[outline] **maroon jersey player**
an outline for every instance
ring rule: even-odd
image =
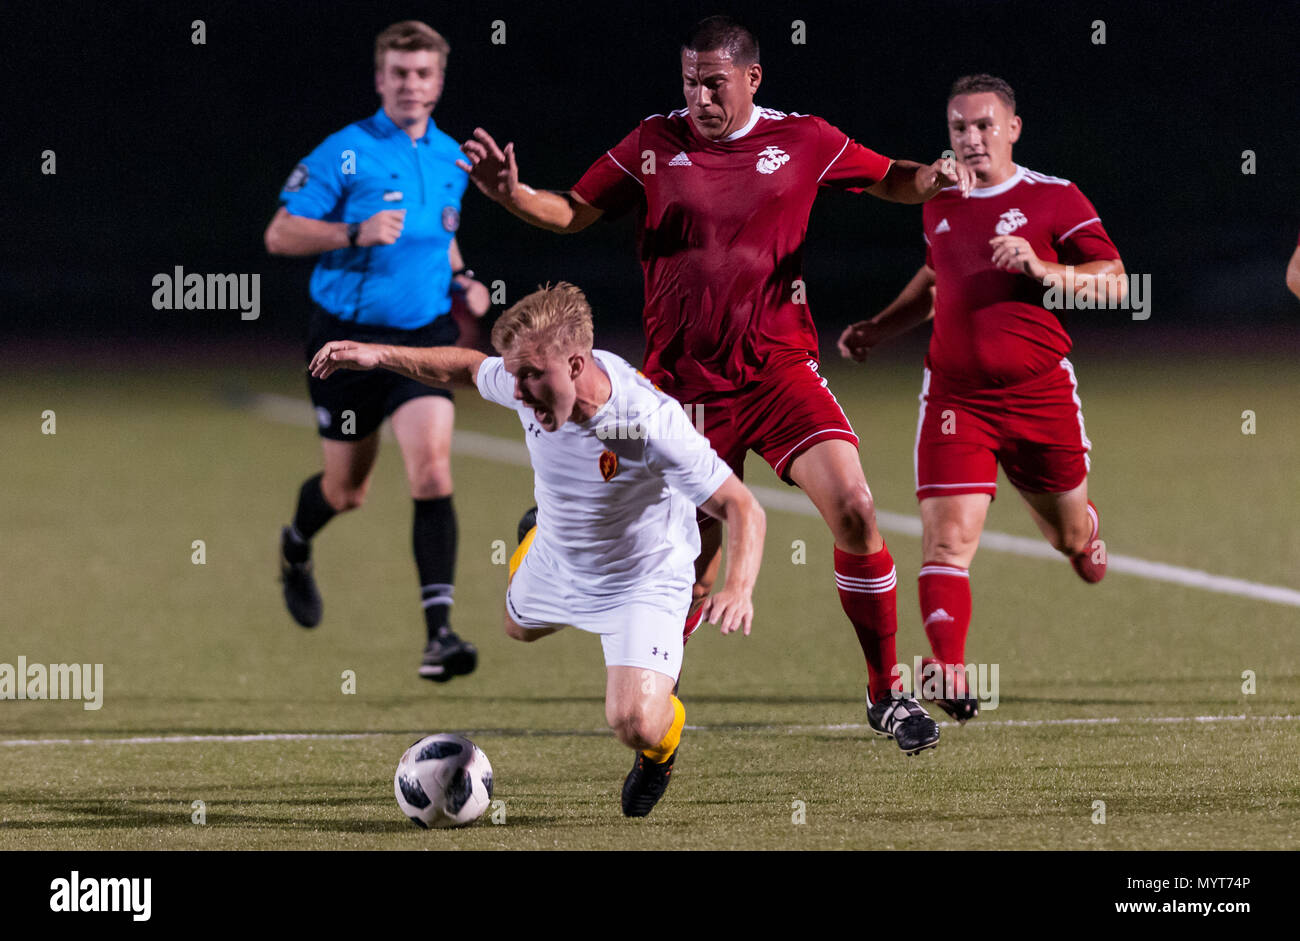
[[[757,43],[749,30],[722,16],[700,22],[680,52],[685,108],[647,118],[596,161],[568,193],[539,192],[519,182],[513,143],[501,150],[482,128],[464,146],[472,178],[484,193],[527,222],[557,232],[578,232],[606,213],[637,211],[639,247],[645,278],[646,375],[665,391],[691,406],[715,450],[740,476],[746,451],[755,450],[788,482],[805,489],[835,537],[835,575],[842,606],[854,627],[868,664],[868,722],[910,754],[938,743],[938,727],[913,698],[889,696],[896,655],[895,567],[875,522],[873,502],[858,459],[856,434],[817,370],[818,346],[801,271],[803,244],[811,207],[820,188],[833,187],[900,202],[922,202],[950,184],[969,190],[974,174],[953,159],[928,166],[882,157],[818,117],[757,107],[753,99],[762,79]],[[685,631],[693,630],[717,574],[722,533],[711,521],[702,521],[695,601]]]
[[[923,526],[923,563],[919,580],[921,613],[934,656],[948,680],[937,702],[957,719],[973,718],[979,706],[956,669],[965,663],[965,643],[971,612],[969,570],[995,489],[998,464],[1023,497],[1040,530],[1086,582],[1099,582],[1107,569],[1097,513],[1087,494],[1088,442],[1073,368],[1067,357],[1072,343],[1057,314],[1046,307],[1053,286],[1090,305],[1122,302],[1125,269],[1092,204],[1072,182],[1015,165],[1011,151],[1022,129],[1011,87],[1000,79],[980,74],[956,81],[947,107],[950,141],[957,158],[974,171],[979,184],[968,196],[947,189],[922,209],[927,261],[899,296],[875,318],[848,326],[839,340],[841,353],[860,362],[875,344],[933,318],[934,327],[925,366],[915,457],[916,484]]]

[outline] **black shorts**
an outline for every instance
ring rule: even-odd
[[[380,427],[384,419],[409,400],[423,396],[438,396],[453,399],[452,391],[426,385],[385,369],[366,371],[339,370],[324,381],[308,376],[310,398],[315,408],[319,434],[328,440],[358,441],[367,437]],[[459,330],[450,314],[439,317],[426,326],[412,330],[353,323],[335,317],[314,304],[305,349],[305,360],[309,363],[316,352],[330,340],[354,340],[360,342],[419,347],[453,345],[459,337]]]

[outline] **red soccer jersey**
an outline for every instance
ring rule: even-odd
[[[1047,288],[1022,274],[996,269],[991,262],[993,249],[988,240],[1009,233],[1026,239],[1040,260],[1072,265],[1120,257],[1093,206],[1072,182],[1018,167],[1012,177],[997,186],[972,190],[970,199],[963,199],[956,187],[946,189],[923,206],[923,226],[927,246],[926,263],[937,275],[934,328],[926,363],[940,381],[959,386],[984,388],[1010,385],[1058,368],[1072,343],[1057,315],[1042,306]]]
[[[883,178],[892,161],[858,144],[821,118],[756,107],[748,125],[725,140],[709,141],[698,134],[685,109],[648,118],[589,168],[572,190],[583,200],[610,214],[638,206],[638,243],[645,280],[646,374],[666,392],[687,403],[698,396],[743,388],[768,368],[817,357],[817,335],[808,308],[794,282],[801,279],[802,250],[811,208],[819,187],[832,186],[859,192]]]

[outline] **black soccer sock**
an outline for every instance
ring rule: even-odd
[[[285,553],[291,562],[305,561],[310,555],[310,542],[316,533],[337,513],[325,498],[321,489],[322,474],[317,474],[304,482],[301,487],[296,511]]]
[[[456,519],[451,496],[414,500],[413,548],[421,586],[421,594],[428,638],[432,639],[449,631],[449,610],[453,600],[453,584],[458,532]]]

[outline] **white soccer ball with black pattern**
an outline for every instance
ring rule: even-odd
[[[396,800],[403,813],[421,828],[448,828],[468,825],[480,818],[490,806],[493,787],[493,769],[485,753],[468,739],[455,734],[436,734],[422,738],[407,749],[397,767],[394,784]]]

